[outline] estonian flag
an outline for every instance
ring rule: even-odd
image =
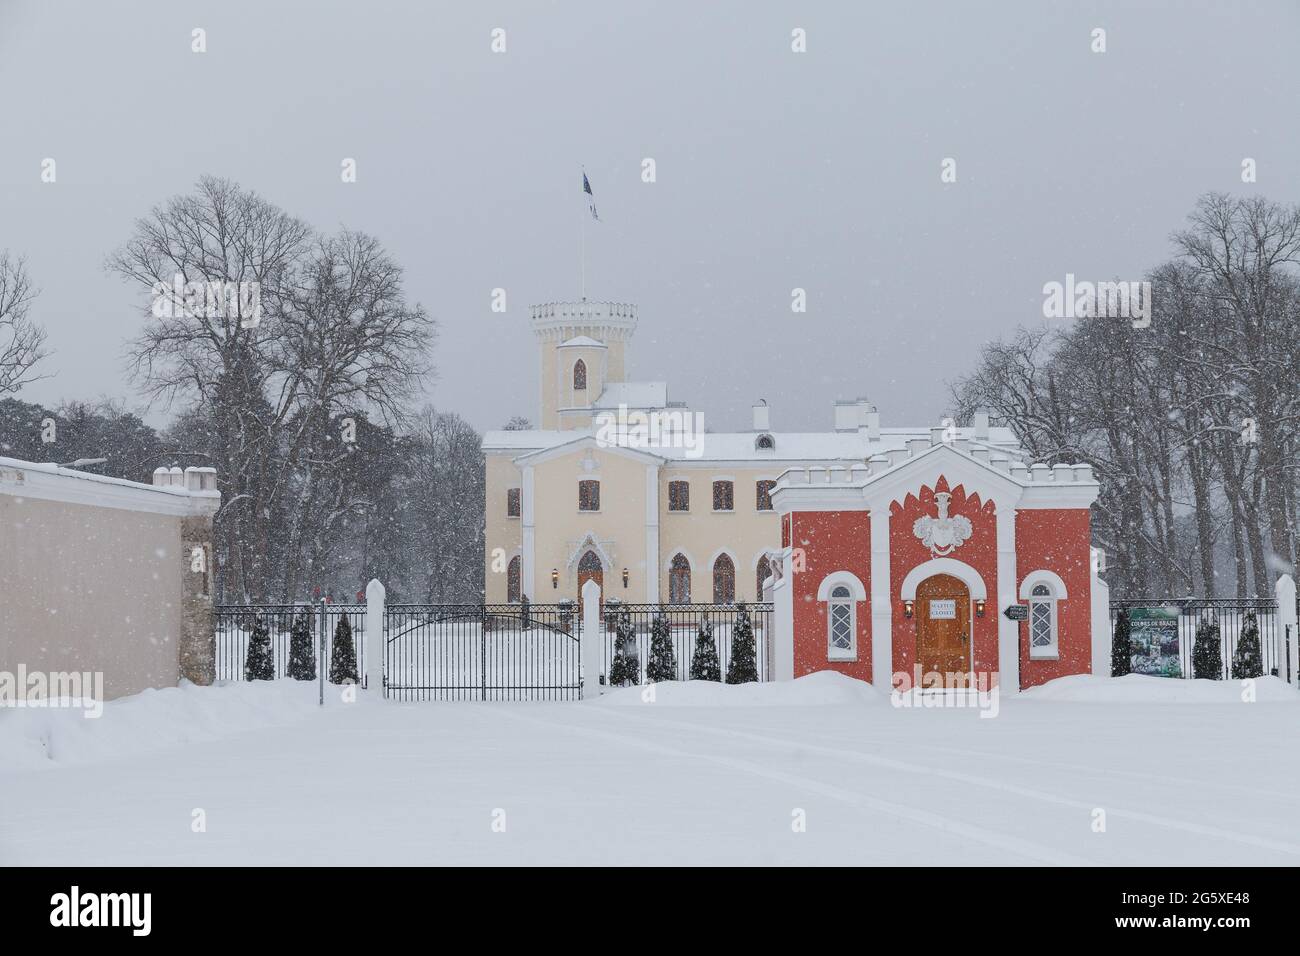
[[[599,221],[599,219],[594,202],[594,194],[585,171],[583,173],[583,191],[587,196],[591,197],[588,201],[588,205],[593,219]]]

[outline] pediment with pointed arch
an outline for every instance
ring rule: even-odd
[[[566,565],[570,572],[575,571],[584,554],[589,551],[593,552],[601,562],[602,569],[606,571],[612,571],[614,564],[608,552],[593,532],[587,532],[571,553]]]

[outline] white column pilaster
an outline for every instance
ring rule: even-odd
[[[521,493],[521,541],[520,545],[521,563],[521,589],[534,603],[542,598],[543,592],[539,590],[536,578],[535,553],[534,467],[526,465],[522,470]]]
[[[659,470],[657,465],[650,464],[646,466],[646,509],[644,591],[646,603],[659,603],[659,535],[660,531],[659,518]]]
[[[892,685],[893,664],[892,631],[893,604],[890,589],[889,504],[885,502],[871,505],[869,513],[870,533],[870,640],[872,652],[872,683],[878,690],[887,691]]]
[[[1015,509],[1009,502],[996,501],[997,586],[994,606],[986,608],[986,614],[995,614],[998,628],[998,646],[999,694],[1013,694],[1020,693],[1020,623],[1006,618],[1002,610],[1018,601],[1015,541]]]

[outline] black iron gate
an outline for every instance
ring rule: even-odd
[[[398,700],[573,700],[581,698],[581,620],[573,603],[550,605],[386,605],[384,612],[385,653],[384,666],[384,696]]]

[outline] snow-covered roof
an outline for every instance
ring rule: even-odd
[[[932,439],[932,429],[928,428],[881,428],[878,438],[869,437],[865,430],[850,432],[762,432],[773,437],[774,449],[756,448],[757,432],[705,433],[693,436],[689,444],[681,440],[639,441],[631,435],[626,446],[674,461],[779,462],[785,463],[866,461],[873,456],[908,450],[908,441]],[[551,449],[597,436],[597,429],[567,430],[492,431],[485,434],[483,444],[485,450],[524,453]],[[1018,445],[1011,429],[991,426],[987,440],[974,440],[974,428],[957,428],[950,438],[960,444],[988,448],[991,456],[1020,458]]]
[[[937,472],[953,486],[974,478],[982,492],[996,502],[1000,493],[1012,507],[1089,507],[1096,498],[1099,486],[1088,463],[1047,465],[1043,463],[1026,464],[1018,454],[964,438],[932,433],[929,437],[911,442],[906,446],[851,463],[801,465],[784,470],[772,492],[774,505],[781,513],[801,510],[811,504],[829,502],[846,507],[863,507],[874,492],[886,494],[906,486],[919,472]]]
[[[642,410],[667,408],[667,382],[624,382],[607,384],[592,407],[602,410],[616,410],[621,406]]]
[[[580,335],[562,342],[559,347],[589,347],[608,348],[605,344],[591,337],[584,335]]]
[[[166,470],[175,480],[166,485],[143,483],[66,468],[53,463],[39,463],[0,456],[0,493],[18,497],[172,514],[206,513],[215,510],[220,501],[220,493],[215,490],[215,479],[211,490],[191,490],[185,486],[185,474],[178,468]],[[212,475],[212,468],[190,469]]]

